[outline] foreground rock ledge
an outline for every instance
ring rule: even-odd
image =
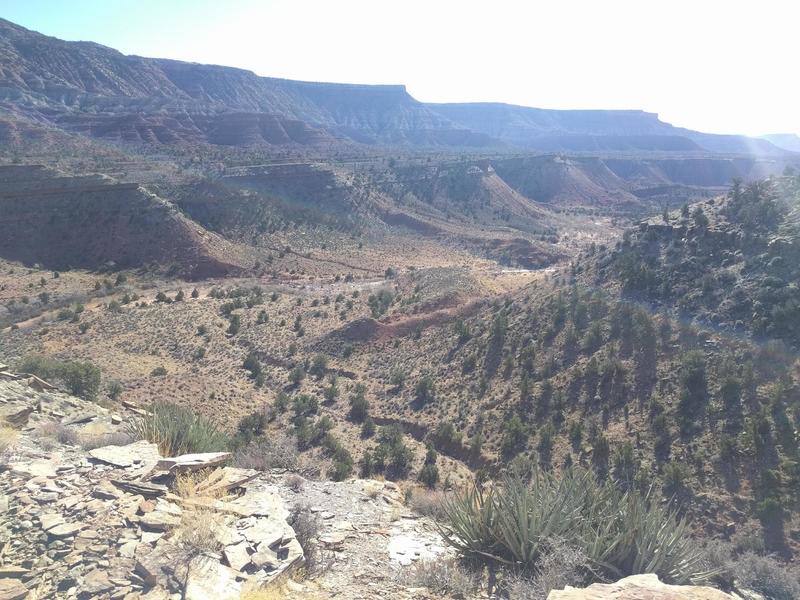
[[[737,600],[735,597],[710,587],[690,586],[675,586],[662,583],[655,574],[642,574],[628,577],[611,584],[594,584],[586,588],[580,589],[568,586],[563,590],[554,590],[549,593],[547,600]]]

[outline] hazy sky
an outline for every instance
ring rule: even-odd
[[[29,28],[64,39],[96,41],[127,53],[241,67],[263,75],[309,80],[369,83],[405,83],[413,96],[422,101],[498,101],[548,108],[638,108],[658,113],[666,122],[703,131],[752,134],[800,131],[800,3],[796,0],[584,0],[518,1],[370,0],[0,0],[0,16]]]

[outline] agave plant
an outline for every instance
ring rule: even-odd
[[[668,583],[705,583],[713,574],[701,568],[701,550],[689,536],[687,523],[671,510],[659,507],[637,492],[622,492],[609,482],[600,482],[590,471],[572,470],[559,477],[536,470],[528,484],[517,477],[506,478],[499,485],[485,489],[473,486],[447,500],[444,507],[446,522],[439,527],[446,541],[463,553],[533,571],[552,540],[561,540],[585,553],[594,570],[618,577],[640,573],[655,573]]]
[[[447,525],[438,525],[439,531],[448,543],[465,554],[483,557],[493,560],[502,561],[501,550],[494,537],[495,523],[495,492],[492,487],[485,490],[476,484],[467,488],[463,493],[450,495],[443,501],[443,509],[447,517]]]

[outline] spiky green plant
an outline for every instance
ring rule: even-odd
[[[135,418],[128,423],[128,432],[136,439],[143,439],[157,444],[162,455],[173,456],[190,453],[222,451],[228,448],[228,437],[209,420],[184,407],[165,401],[157,401],[151,406],[149,414]]]
[[[585,553],[594,569],[610,576],[619,577],[640,573],[656,573],[665,581],[673,583],[704,583],[713,575],[701,568],[701,551],[688,534],[687,523],[672,511],[651,503],[648,497],[635,492],[622,492],[609,482],[601,482],[588,470],[571,470],[559,477],[536,470],[528,484],[519,478],[511,477],[487,489],[474,486],[449,498],[443,506],[447,522],[439,527],[445,540],[463,553],[533,571],[552,540],[561,540]]]

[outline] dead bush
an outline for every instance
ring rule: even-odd
[[[296,470],[299,463],[299,456],[294,439],[284,434],[271,434],[267,437],[256,439],[236,451],[233,458],[233,465],[240,468],[247,468],[263,471],[274,469]]]
[[[318,574],[329,566],[331,562],[320,546],[318,540],[321,524],[320,517],[310,509],[307,504],[293,506],[290,514],[289,523],[295,532],[295,536],[304,553],[307,572],[311,574]]]
[[[510,598],[518,600],[546,600],[551,590],[559,590],[568,585],[579,587],[587,583],[587,575],[592,573],[589,561],[583,551],[568,544],[564,541],[559,539],[547,541],[547,549],[542,555],[534,574],[511,573],[506,576],[504,586]],[[595,572],[591,577],[592,581],[601,580]]]
[[[34,435],[40,442],[45,450],[52,449],[52,445],[56,442],[66,445],[72,445],[77,446],[80,440],[78,434],[75,430],[57,422],[47,422],[42,424],[35,430]]]
[[[772,600],[795,600],[800,598],[800,568],[782,565],[777,561],[767,556],[760,556],[752,552],[746,552],[736,559],[732,565],[732,571],[735,577],[736,587],[743,590],[754,591]]]
[[[293,492],[297,493],[301,492],[304,488],[305,483],[305,479],[301,476],[297,474],[289,474],[286,478],[286,484]]]
[[[408,503],[411,509],[419,515],[430,517],[436,521],[445,521],[447,514],[444,509],[444,503],[449,495],[447,492],[430,490],[423,488],[414,488]]]
[[[181,522],[174,534],[174,538],[179,546],[189,558],[210,552],[215,553],[222,550],[223,545],[218,536],[218,532],[224,524],[222,516],[216,512],[199,509],[200,510],[184,510],[181,516]]]
[[[470,570],[454,558],[440,558],[438,559],[418,562],[404,575],[406,579],[405,584],[410,586],[423,587],[438,595],[455,598],[467,598],[473,596],[478,586],[478,577]]]

